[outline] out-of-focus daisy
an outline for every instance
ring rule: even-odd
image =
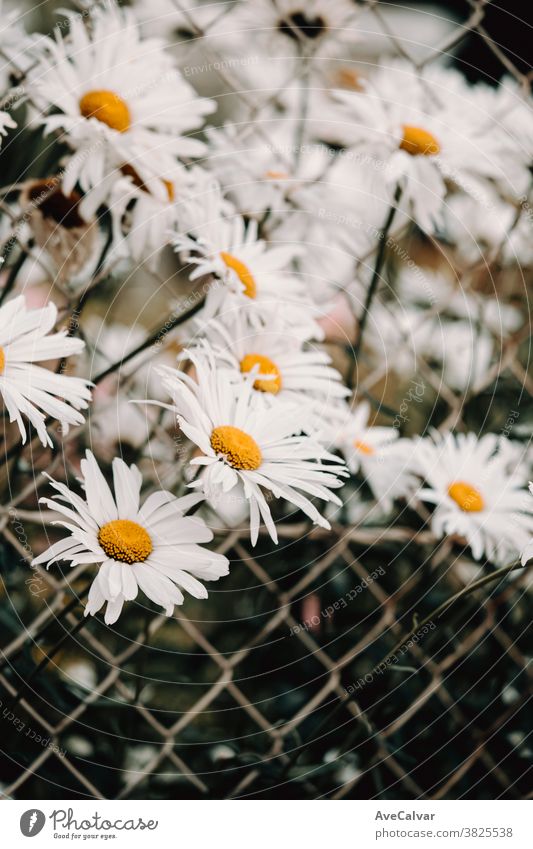
[[[524,565],[533,558],[533,540],[530,540],[525,547],[521,550],[521,559],[522,565]],[[533,496],[533,483],[529,482],[529,491]]]
[[[79,410],[87,408],[91,395],[88,381],[72,376],[57,374],[36,364],[44,361],[64,358],[82,352],[84,341],[67,336],[66,330],[56,333],[50,333],[56,323],[57,309],[52,302],[42,309],[26,310],[24,296],[18,296],[0,307],[0,391],[11,422],[17,422],[23,444],[26,440],[26,429],[22,417],[27,417],[36,430],[42,444],[52,446],[52,441],[46,429],[46,415],[60,421],[64,433],[68,432],[69,426],[83,424],[84,418]]]
[[[461,280],[453,280],[442,271],[416,266],[401,270],[396,281],[396,287],[400,302],[404,304],[409,303],[417,307],[436,308],[440,315],[445,314],[461,319],[466,319],[476,326],[482,326],[491,330],[494,334],[503,336],[518,330],[523,320],[520,310],[498,298],[462,286]]]
[[[440,371],[440,379],[451,388],[463,391],[476,385],[485,374],[492,360],[495,348],[495,341],[482,322],[475,323],[471,320],[453,320],[443,315],[428,315],[427,311],[410,305],[391,302],[384,303],[376,301],[372,307],[369,323],[372,332],[367,335],[366,341],[372,349],[376,358],[386,366],[387,370],[406,377],[416,374],[422,361]]]
[[[530,205],[524,204],[521,210],[513,203],[500,197],[493,187],[487,186],[486,190],[475,198],[462,192],[453,193],[448,199],[444,211],[443,232],[447,241],[451,243],[461,260],[469,265],[490,263],[497,254],[500,262],[507,266],[515,264],[524,265],[533,265],[533,248],[531,236],[531,220]]]
[[[355,23],[358,11],[353,3],[348,0],[337,0],[333,3],[328,0],[258,0],[251,5],[247,3],[237,4],[230,18],[232,28],[242,33],[243,38],[266,38],[274,49],[286,51],[292,48],[300,51],[315,52],[332,41],[346,40],[353,41],[358,35]]]
[[[220,128],[208,128],[206,132],[211,150],[208,166],[214,173],[241,214],[260,219],[268,209],[274,210],[277,216],[282,211],[291,211],[294,197],[307,182],[323,179],[333,161],[333,155],[329,154],[325,145],[315,144],[302,144],[297,150],[292,125],[275,113],[268,113],[268,138],[251,122],[246,125],[229,123]]]
[[[329,525],[313,504],[309,497],[340,504],[340,499],[330,491],[343,485],[342,477],[348,474],[338,457],[331,454],[315,439],[301,435],[305,417],[305,407],[273,407],[268,410],[254,402],[251,380],[234,389],[219,373],[213,360],[199,359],[191,351],[190,356],[196,368],[196,381],[182,372],[168,369],[162,370],[163,382],[171,397],[181,430],[201,450],[201,456],[195,457],[190,463],[201,468],[200,476],[189,485],[202,491],[207,497],[223,495],[229,498],[240,483],[249,502],[251,541],[256,544],[261,519],[265,525],[272,539],[277,542],[277,533],[263,489],[302,510],[316,524],[329,529]]]
[[[10,86],[12,74],[21,75],[31,66],[33,60],[33,47],[41,37],[37,35],[28,35],[21,24],[25,14],[22,8],[12,8],[4,0],[0,0],[0,14],[2,22],[0,32],[0,48],[3,60],[0,69],[0,88],[3,92]],[[16,105],[22,98],[22,89],[14,88],[12,92],[12,105]]]
[[[267,323],[270,314],[274,308],[282,309],[287,323],[301,339],[322,335],[315,319],[318,315],[307,295],[304,284],[289,268],[290,262],[302,251],[298,244],[270,245],[258,238],[257,222],[251,221],[246,225],[242,217],[236,214],[230,217],[217,189],[210,189],[207,194],[196,199],[190,207],[190,216],[182,210],[182,218],[198,222],[183,233],[175,234],[174,246],[194,268],[190,276],[191,280],[213,274],[217,281],[209,289],[203,316],[206,321],[228,308],[232,310],[237,306],[247,311],[251,320],[257,324]]]
[[[436,328],[421,309],[392,302],[384,303],[376,299],[370,312],[367,326],[369,331],[366,335],[365,342],[372,350],[375,357],[389,371],[408,377],[417,371],[419,358],[426,359],[440,359],[443,343],[442,337],[444,332],[442,326]]]
[[[356,260],[370,252],[387,215],[392,197],[381,176],[370,169],[353,154],[336,152],[323,143],[295,143],[293,123],[274,115],[268,118],[269,139],[265,139],[257,128],[239,125],[207,130],[212,153],[209,165],[243,216],[260,220],[269,212],[269,225],[272,241],[300,244],[303,248],[296,257],[297,270],[306,277],[306,285],[316,303],[323,304],[352,280]]]
[[[456,535],[465,540],[477,560],[484,557],[496,563],[503,563],[516,557],[524,548],[533,529],[533,511],[525,492],[523,475],[516,467],[513,473],[509,469],[509,451],[500,449],[504,439],[493,434],[486,434],[478,440],[473,433],[453,435],[449,433],[442,437],[428,438],[420,441],[416,454],[420,475],[426,481],[417,494],[421,500],[436,505],[431,522],[432,530],[437,537]]]
[[[143,183],[157,191],[158,176],[175,166],[177,157],[196,156],[204,151],[204,144],[188,134],[202,126],[204,117],[215,109],[213,101],[197,97],[192,88],[174,67],[159,41],[153,39],[141,40],[136,22],[131,11],[111,5],[103,9],[96,6],[88,16],[69,14],[69,33],[65,38],[58,29],[55,39],[45,38],[39,45],[40,61],[28,76],[27,94],[42,111],[42,116],[35,119],[44,125],[46,132],[62,131],[64,140],[77,152],[67,161],[64,180],[65,192],[70,193],[78,180],[84,190],[97,186],[115,169],[127,165],[133,168]]]
[[[433,358],[442,368],[442,379],[450,388],[464,392],[467,388],[474,391],[487,373],[493,357],[495,344],[489,333],[482,327],[477,327],[470,322],[466,321],[446,321],[440,329],[442,348],[440,352],[436,347],[432,352]]]
[[[346,409],[343,419],[331,427],[331,439],[343,455],[350,471],[355,474],[360,472],[367,481],[374,496],[386,510],[390,509],[395,498],[404,496],[413,490],[415,481],[411,468],[412,464],[413,444],[411,440],[399,438],[399,428],[374,425],[369,425],[370,413],[370,404],[366,401],[362,401],[352,410]]]
[[[129,466],[117,457],[113,462],[113,494],[92,453],[87,450],[87,458],[81,462],[85,499],[79,496],[62,483],[51,479],[51,484],[58,494],[40,501],[64,516],[57,522],[71,532],[69,536],[55,543],[33,561],[33,565],[66,560],[73,566],[80,564],[101,564],[98,573],[90,588],[85,614],[95,614],[106,603],[105,622],[110,625],[118,619],[125,601],[134,600],[140,588],[148,598],[164,608],[166,615],[171,615],[175,606],[184,602],[183,589],[197,598],[207,598],[207,592],[200,580],[215,580],[228,573],[228,558],[199,545],[211,541],[214,535],[199,518],[183,516],[185,512],[200,499],[195,494],[176,499],[170,492],[160,491],[150,494],[141,507],[140,500],[142,476],[136,465]]]
[[[187,171],[180,166],[174,165],[171,173],[150,182],[150,187],[144,183],[135,169],[129,165],[123,165],[119,170],[114,172],[98,187],[86,195],[81,206],[84,213],[92,215],[102,203],[109,209],[113,223],[114,233],[114,245],[111,254],[115,258],[120,257],[140,263],[145,262],[150,270],[156,270],[162,248],[170,243],[171,233],[178,223],[178,195],[181,190],[190,190],[190,179]]]
[[[289,333],[281,314],[274,314],[270,327],[255,329],[250,326],[241,312],[226,313],[220,320],[214,319],[202,327],[207,343],[204,350],[209,353],[211,345],[219,361],[226,362],[233,374],[233,380],[247,380],[252,372],[255,376],[252,387],[259,401],[263,401],[267,407],[274,403],[305,404],[309,406],[312,421],[311,425],[316,431],[316,422],[335,414],[335,407],[351,392],[343,385],[340,373],[331,366],[331,359],[323,349],[303,344]],[[195,355],[201,355],[202,346],[196,346]]]
[[[374,167],[383,173],[392,185],[401,184],[404,190],[402,200],[418,225],[431,232],[440,219],[448,179],[467,192],[475,193],[479,185],[495,178],[521,184],[523,178],[513,175],[527,170],[527,162],[517,145],[511,150],[506,136],[496,120],[483,106],[483,97],[477,98],[477,87],[458,84],[456,72],[448,70],[428,71],[422,80],[407,62],[396,62],[387,67],[383,66],[365,83],[362,92],[339,90],[335,93],[336,102],[344,109],[333,109],[330,133],[343,135],[343,142],[365,153],[374,160]],[[323,133],[328,136],[328,124],[326,120]]]

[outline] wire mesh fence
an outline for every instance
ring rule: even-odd
[[[278,521],[279,548],[264,533],[252,549],[247,531],[231,530],[217,536],[217,549],[231,558],[231,575],[210,589],[208,604],[189,601],[169,619],[147,606],[136,605],[111,629],[96,617],[82,617],[92,569],[29,568],[36,546],[43,549],[42,528],[55,540],[51,514],[36,503],[48,483],[44,473],[73,478],[73,452],[91,440],[91,417],[62,440],[62,452],[43,451],[34,441],[23,448],[7,446],[4,487],[9,493],[0,512],[3,552],[2,651],[0,669],[4,796],[19,798],[518,798],[531,797],[529,626],[529,575],[516,571],[479,586],[472,584],[474,565],[460,539],[435,540],[424,508],[402,510],[390,525],[373,524],[340,512],[328,533],[289,516]],[[499,291],[504,287],[520,301],[523,323],[506,339],[493,334],[500,353],[464,392],[445,385],[431,363],[420,357],[417,366],[426,391],[421,416],[431,410],[432,425],[480,431],[489,417],[492,431],[502,431],[530,405],[533,383],[528,371],[530,338],[528,306],[520,273],[512,279],[494,254],[483,271]],[[397,53],[421,70],[476,33],[525,91],[530,81],[483,29],[487,2],[470,2],[471,13],[424,58],[412,59],[404,43],[388,30],[381,3],[366,4]],[[210,42],[209,27],[176,2],[192,33],[192,43],[208,57],[223,93],[239,100],[244,129],[262,110],[258,92],[250,94]],[[377,363],[362,349],[356,386],[386,418],[398,411],[409,383],[395,378],[391,364]],[[137,345],[151,355],[156,340],[158,355],[177,346],[172,317],[158,315],[153,328]],[[156,419],[152,433],[166,449],[162,476],[179,476],[174,435]],[[127,393],[129,377],[123,356],[97,370],[97,383],[118,375]],[[66,293],[61,319],[75,322],[85,305]],[[397,240],[414,258],[429,250],[425,239]],[[134,448],[148,471],[153,463],[149,440]],[[476,266],[465,269],[460,284],[467,290],[476,278]],[[342,345],[333,354],[346,373],[351,367]],[[100,338],[86,339],[97,360]],[[181,295],[186,310],[194,304],[190,292]],[[434,321],[436,310],[427,308],[423,321]]]

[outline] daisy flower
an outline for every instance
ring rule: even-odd
[[[69,337],[66,330],[51,334],[58,315],[56,307],[52,302],[42,309],[26,310],[24,296],[18,296],[0,307],[0,391],[11,422],[17,423],[24,444],[26,440],[26,430],[22,417],[27,417],[36,430],[42,444],[52,446],[52,440],[47,432],[45,423],[46,415],[60,421],[64,433],[68,432],[69,425],[81,425],[85,419],[79,410],[87,408],[91,395],[88,381],[75,377],[55,373],[36,364],[47,360],[60,359],[76,354],[80,354],[84,347],[84,341]]]
[[[159,41],[152,39],[141,40],[133,13],[113,4],[105,8],[97,7],[87,16],[69,14],[69,33],[65,38],[58,29],[55,39],[45,38],[39,44],[40,61],[28,76],[27,94],[43,113],[35,118],[42,123],[46,132],[62,131],[65,140],[77,153],[67,161],[64,180],[65,192],[70,193],[78,181],[84,190],[98,185],[113,170],[126,164],[135,169],[143,183],[149,186],[159,181],[159,175],[175,166],[177,157],[196,156],[204,151],[203,143],[187,136],[190,132],[200,128],[206,115],[215,109],[213,101],[198,97],[172,64]]]
[[[135,465],[129,466],[117,457],[113,462],[113,494],[92,453],[88,451],[81,462],[85,499],[79,496],[62,483],[51,479],[51,484],[58,494],[40,501],[63,516],[57,523],[70,531],[70,535],[55,543],[33,561],[33,565],[50,564],[63,560],[74,566],[81,564],[100,564],[99,571],[90,588],[85,615],[95,615],[106,602],[105,623],[112,624],[118,619],[125,601],[134,600],[140,588],[148,598],[163,607],[167,616],[172,614],[174,606],[183,604],[185,590],[196,598],[207,598],[207,592],[200,580],[215,580],[228,573],[228,561],[225,556],[208,550],[200,545],[212,540],[213,534],[199,518],[183,516],[185,512],[201,499],[195,494],[176,499],[170,492],[159,491],[152,494],[140,505],[142,475]]]
[[[391,509],[393,500],[404,495],[413,490],[415,480],[410,468],[409,462],[413,452],[413,444],[411,440],[399,438],[399,431],[397,427],[390,427],[369,425],[370,413],[370,404],[364,400],[353,410],[345,409],[343,419],[332,428],[332,441],[338,448],[344,457],[349,470],[354,474],[361,473],[369,485],[374,496],[386,510]],[[413,389],[413,400],[419,392],[421,398],[423,391]]]
[[[251,387],[259,400],[269,408],[273,403],[307,404],[315,422],[334,414],[336,404],[351,393],[343,384],[341,376],[331,365],[331,359],[324,350],[304,345],[300,340],[291,335],[280,314],[274,314],[269,327],[253,329],[240,310],[230,313],[226,312],[220,320],[214,319],[202,327],[206,342],[195,347],[195,353],[201,357],[202,350],[209,352],[211,346],[218,360],[227,364],[237,382],[247,381],[250,373],[256,375]]]
[[[400,61],[380,68],[364,85],[362,91],[337,91],[333,97],[343,111],[333,110],[330,130],[325,122],[324,133],[341,134],[343,143],[367,154],[391,185],[401,184],[404,190],[402,200],[415,220],[423,229],[432,232],[439,221],[448,181],[452,181],[463,190],[475,194],[478,187],[493,179],[507,181],[516,190],[522,185],[529,161],[517,144],[510,146],[509,137],[484,104],[484,88],[468,86],[456,72],[448,69],[430,70],[422,80],[408,63]]]
[[[308,496],[315,497],[326,502],[342,503],[330,490],[343,486],[342,477],[348,474],[338,457],[331,454],[315,439],[301,435],[306,411],[300,407],[273,407],[268,410],[254,402],[252,383],[248,382],[233,388],[216,368],[215,358],[198,358],[190,351],[190,357],[195,366],[197,379],[173,369],[162,369],[163,384],[171,396],[181,431],[201,450],[201,455],[192,459],[190,464],[203,468],[202,474],[189,485],[202,491],[206,497],[224,495],[229,499],[241,483],[249,503],[251,541],[255,546],[261,518],[272,539],[277,543],[277,534],[268,503],[263,490],[287,501],[303,511],[314,523],[329,529],[329,523],[321,515]]]
[[[401,304],[408,303],[426,308],[437,307],[440,315],[446,312],[455,318],[466,319],[474,324],[484,326],[497,335],[507,335],[518,330],[524,320],[519,309],[502,301],[501,298],[483,294],[461,284],[460,279],[453,280],[441,270],[415,267],[400,270],[395,284]]]
[[[95,214],[101,204],[107,206],[111,215],[115,237],[112,255],[132,259],[138,264],[145,262],[150,270],[156,270],[162,248],[169,244],[171,232],[176,228],[178,221],[178,207],[176,200],[179,192],[189,188],[190,182],[187,171],[175,163],[172,171],[156,180],[151,180],[149,185],[143,182],[136,170],[130,165],[124,165],[118,170],[111,173],[108,178],[84,197],[81,207],[85,215]]]
[[[213,275],[217,282],[208,291],[203,316],[206,321],[229,308],[233,310],[236,306],[247,311],[252,322],[258,325],[267,323],[274,308],[282,307],[286,321],[300,338],[321,338],[321,332],[316,322],[312,303],[307,296],[303,282],[287,268],[302,249],[295,243],[273,246],[258,238],[258,222],[250,221],[247,226],[242,217],[234,213],[230,218],[228,206],[222,200],[218,187],[201,198],[197,198],[181,216],[186,221],[193,222],[186,233],[175,234],[173,242],[176,251],[184,254],[188,262],[195,267],[190,276],[191,281],[207,275]]]
[[[333,41],[353,41],[356,34],[353,26],[357,13],[353,3],[347,0],[270,0],[257,0],[253,4],[245,3],[237,4],[230,18],[232,29],[240,31],[245,38],[264,35],[272,48],[281,50],[294,49],[314,52]]]
[[[454,247],[462,261],[472,265],[490,262],[492,257],[499,251],[499,260],[507,266],[515,264],[524,265],[533,265],[533,249],[531,237],[531,219],[527,204],[522,203],[520,214],[516,206],[501,198],[495,190],[488,187],[487,191],[475,198],[463,193],[454,193],[447,201],[444,213],[444,236]],[[480,216],[480,198],[484,213]]]
[[[0,48],[3,60],[0,69],[0,87],[3,93],[12,84],[12,74],[21,75],[31,66],[33,60],[33,47],[40,40],[40,35],[28,35],[22,25],[23,18],[27,15],[27,11],[20,8],[9,8],[10,4],[5,3],[4,0],[0,0],[0,16],[2,22],[0,32]],[[20,100],[17,89],[13,89],[14,101]]]
[[[509,470],[509,452],[505,447],[506,439],[489,433],[478,440],[473,433],[453,435],[449,433],[444,436],[420,440],[416,454],[419,473],[426,483],[416,494],[421,500],[435,505],[431,526],[436,537],[457,535],[465,540],[477,561],[484,557],[498,564],[514,559],[524,548],[533,529],[533,511],[525,498],[524,479],[516,465],[514,471]]]

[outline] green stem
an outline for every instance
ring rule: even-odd
[[[381,272],[384,264],[388,242],[388,236],[394,220],[402,193],[402,188],[399,184],[395,191],[393,203],[391,205],[388,212],[387,218],[379,235],[379,243],[374,267],[371,280],[366,295],[365,303],[358,324],[356,339],[353,350],[353,365],[351,379],[351,383],[353,386],[357,363],[357,359],[362,345],[363,337],[370,311],[381,277]]]

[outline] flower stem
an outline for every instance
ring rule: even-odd
[[[354,384],[354,379],[357,366],[357,359],[362,345],[363,337],[368,319],[371,306],[376,293],[386,255],[386,251],[388,244],[388,236],[394,220],[402,193],[402,187],[399,183],[395,191],[393,203],[391,205],[388,212],[387,218],[379,235],[379,243],[374,267],[371,280],[366,295],[365,303],[358,324],[356,339],[353,350],[353,362],[351,380],[352,387]]]

